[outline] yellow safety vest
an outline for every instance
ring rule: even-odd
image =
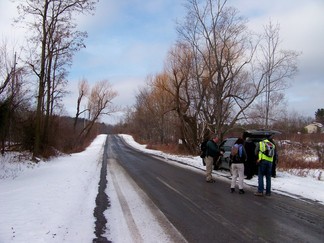
[[[269,157],[264,154],[264,153],[266,150],[266,144],[264,143],[271,143],[273,146],[275,150],[275,145],[272,143],[267,139],[266,140],[260,141],[259,144],[259,149],[258,158],[261,162],[261,160],[265,160],[271,162],[273,162],[274,157]]]

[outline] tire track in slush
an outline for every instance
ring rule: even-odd
[[[117,177],[113,171],[111,171],[111,176],[112,174],[113,179],[112,181],[116,190],[117,195],[123,212],[126,219],[127,224],[130,234],[131,232],[133,242],[137,243],[138,242],[144,242],[144,241],[136,224],[126,198],[123,193],[118,183],[118,181]]]
[[[102,165],[100,174],[100,178],[97,197],[96,198],[96,206],[94,210],[94,214],[93,214],[96,219],[95,224],[95,232],[94,232],[96,237],[97,238],[93,239],[93,243],[104,243],[111,242],[106,237],[102,236],[105,233],[107,220],[104,215],[105,210],[109,207],[110,207],[110,202],[108,197],[105,191],[107,186],[107,177],[106,179],[107,171],[107,149],[108,137],[107,137],[104,148],[104,152],[102,161]]]

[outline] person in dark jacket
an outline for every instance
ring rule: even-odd
[[[257,156],[255,152],[256,148],[256,146],[254,142],[249,138],[246,138],[245,143],[244,145],[247,156],[247,158],[244,164],[244,174],[246,175],[246,179],[248,180],[252,179],[253,176],[258,173],[258,168],[256,163],[257,159]]]
[[[206,182],[211,183],[215,182],[215,181],[212,176],[213,165],[214,163],[214,159],[217,159],[220,155],[220,151],[217,143],[219,142],[219,138],[217,135],[213,135],[211,141],[210,139],[207,143],[206,150],[206,156],[204,162],[205,160],[206,166]]]
[[[278,162],[278,157],[277,148],[276,144],[272,138],[269,138],[269,141],[275,145],[275,152],[272,165],[272,169],[271,176],[274,178],[276,178],[276,169]]]
[[[208,139],[203,139],[205,140],[201,143],[200,150],[201,150],[200,157],[202,158],[202,162],[205,167],[206,163],[205,162],[206,152]]]

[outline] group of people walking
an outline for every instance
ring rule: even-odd
[[[275,144],[268,139],[266,139],[259,141],[255,148],[256,162],[258,166],[258,189],[253,195],[260,196],[264,196],[264,190],[265,188],[265,195],[270,197],[271,193],[271,183],[272,167],[274,159],[275,152]],[[230,188],[230,192],[233,193],[235,192],[236,182],[238,185],[238,191],[240,195],[245,193],[243,186],[244,176],[244,164],[248,158],[244,145],[244,141],[243,138],[238,138],[231,150],[230,161],[230,166],[232,177]],[[214,163],[220,159],[224,152],[220,150],[219,145],[218,147],[219,138],[215,133],[211,138],[211,139],[202,144],[201,150],[204,151],[202,156],[204,164],[206,165],[206,182],[210,183],[214,183],[215,181],[212,176],[212,172]],[[266,187],[264,188],[264,176],[266,179]]]

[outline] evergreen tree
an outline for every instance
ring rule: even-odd
[[[315,112],[315,116],[316,122],[318,122],[324,124],[324,109],[322,108],[320,109],[319,109]]]

